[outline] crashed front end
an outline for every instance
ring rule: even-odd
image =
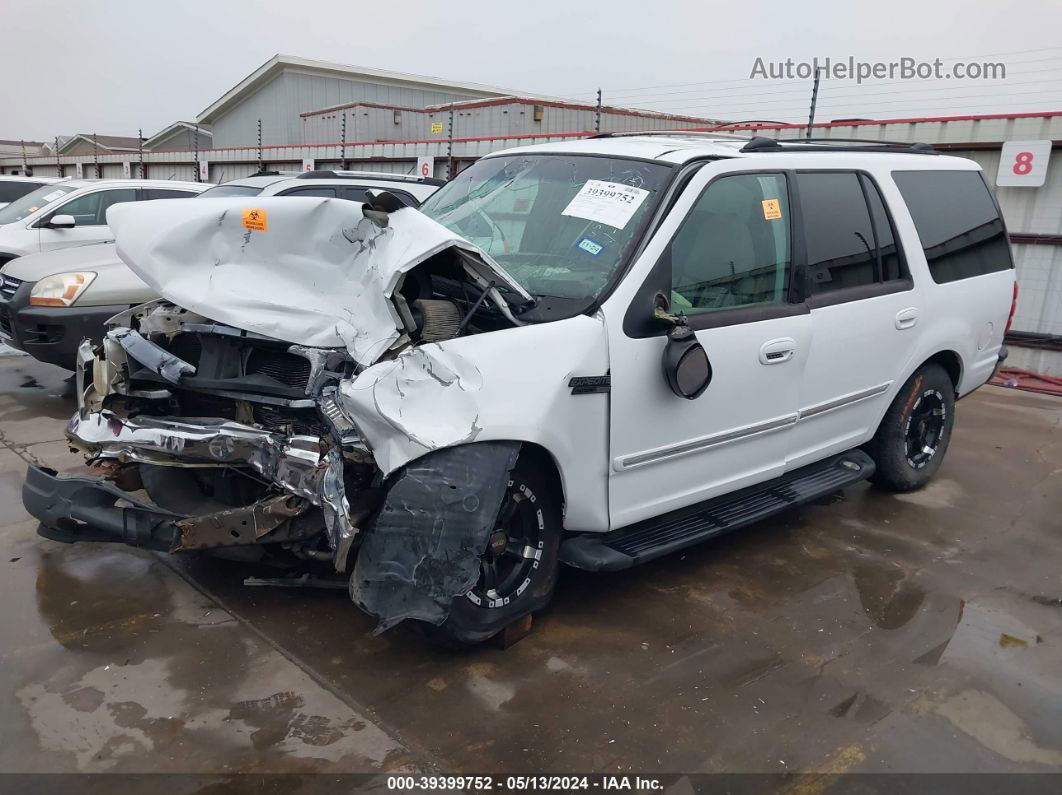
[[[461,428],[433,441],[406,436],[403,443],[424,447],[424,460],[396,470],[361,430],[384,424],[401,437],[401,405],[389,412],[374,388],[381,367],[409,369],[407,384],[453,385],[458,393],[477,375],[474,367],[431,344],[456,334],[461,315],[456,305],[417,296],[417,267],[464,279],[495,302],[483,323],[509,324],[512,315],[495,290],[506,275],[490,276],[491,263],[473,259],[470,249],[421,238],[419,248],[399,238],[400,225],[369,207],[350,221],[352,203],[308,200],[292,211],[289,203],[261,209],[274,225],[290,217],[313,239],[313,222],[334,231],[317,263],[332,258],[336,273],[358,283],[344,323],[311,306],[300,316],[297,296],[276,295],[274,307],[265,306],[267,288],[244,291],[258,312],[234,304],[231,290],[194,289],[196,275],[215,286],[264,256],[283,259],[285,246],[237,228],[231,204],[219,205],[215,216],[190,213],[177,243],[199,243],[203,257],[185,245],[180,254],[187,272],[167,280],[172,233],[154,241],[122,233],[124,215],[117,213],[120,252],[132,267],[149,260],[157,266],[137,272],[169,297],[188,289],[190,298],[180,304],[164,298],[114,317],[101,344],[81,343],[76,380],[78,407],[65,432],[71,444],[86,454],[89,476],[64,476],[32,466],[22,492],[27,509],[41,521],[41,534],[56,541],[116,541],[167,552],[209,549],[252,560],[277,555],[330,563],[336,572],[349,572],[351,594],[357,604],[380,620],[380,631],[408,617],[441,625],[453,600],[475,584],[484,547],[518,453],[515,442],[482,442],[462,451],[453,445],[476,439],[475,414],[466,417]],[[138,228],[150,227],[150,218],[137,214]],[[239,326],[227,321],[248,310]]]

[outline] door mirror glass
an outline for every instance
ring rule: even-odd
[[[63,229],[74,228],[76,225],[76,220],[74,216],[67,214],[58,214],[53,216],[52,216],[47,225],[49,228],[58,229]]]
[[[700,396],[711,383],[713,372],[712,367],[706,352],[693,331],[687,326],[683,325],[674,327],[668,334],[668,340],[664,350],[662,363],[665,379],[676,396],[692,400]]]

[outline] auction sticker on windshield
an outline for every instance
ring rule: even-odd
[[[648,190],[627,185],[597,180],[588,180],[563,211],[562,215],[603,223],[618,229],[623,229],[649,194]]]

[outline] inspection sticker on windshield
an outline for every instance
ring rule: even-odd
[[[49,193],[42,197],[42,202],[48,203],[53,201],[65,195],[66,191],[61,190],[57,190]]]
[[[577,247],[595,257],[599,255],[603,249],[604,246],[589,238],[584,238],[578,243]]]
[[[623,229],[649,194],[648,190],[618,183],[595,180],[588,180],[563,211],[562,215],[603,223],[618,229]]]
[[[242,222],[243,228],[254,231],[267,231],[267,215],[265,210],[261,209],[243,209],[242,214]]]

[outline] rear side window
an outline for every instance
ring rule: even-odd
[[[195,192],[172,189],[148,188],[142,189],[143,200],[165,199],[178,198],[189,198],[197,195]]]
[[[307,187],[290,189],[282,192],[277,195],[286,196],[316,197],[331,198],[336,198],[337,194],[334,187],[317,186],[315,187]]]
[[[798,176],[799,189],[807,254],[809,296],[841,289],[871,285],[876,283],[873,232],[869,213],[857,175],[853,173],[805,173]]]
[[[908,207],[918,233],[934,283],[944,283],[1009,269],[1013,264],[1004,226],[988,188],[978,171],[912,171],[908,172],[893,172],[893,177]]]

